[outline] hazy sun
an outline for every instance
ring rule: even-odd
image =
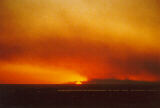
[[[80,81],[78,81],[74,84],[81,85],[83,83]]]

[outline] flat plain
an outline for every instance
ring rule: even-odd
[[[158,84],[95,84],[73,85],[25,85],[5,84],[1,84],[0,87],[0,108],[160,108],[160,85]]]

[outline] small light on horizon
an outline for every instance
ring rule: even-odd
[[[74,84],[79,85],[83,84],[82,83],[81,81],[78,81]]]

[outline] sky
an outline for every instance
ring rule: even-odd
[[[109,79],[120,80],[142,81],[153,82],[160,82],[160,4],[160,0],[83,0],[0,0],[0,84],[64,84],[73,83],[77,81],[87,82],[91,83],[96,81],[101,82]]]

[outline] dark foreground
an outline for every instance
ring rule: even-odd
[[[0,108],[160,108],[160,85],[154,84],[156,85],[129,85],[125,84],[126,85],[74,85],[0,85]]]

